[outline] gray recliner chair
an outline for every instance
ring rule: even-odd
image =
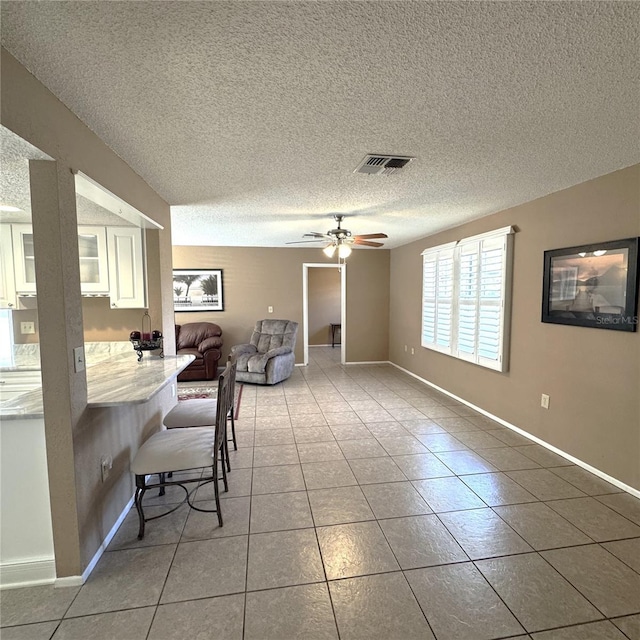
[[[298,327],[298,323],[286,320],[263,320],[257,321],[249,344],[234,345],[231,349],[231,355],[236,357],[237,363],[236,381],[270,385],[278,383],[290,377],[295,363],[295,356],[294,351]]]

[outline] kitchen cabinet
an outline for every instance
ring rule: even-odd
[[[17,297],[15,287],[15,283],[12,240],[11,230],[9,225],[0,225],[0,308],[5,309],[13,309],[17,308]]]
[[[82,295],[110,297],[112,308],[146,308],[145,258],[142,229],[135,227],[78,226],[79,265]],[[0,308],[17,308],[17,296],[36,296],[35,260],[32,227],[27,224],[0,225]]]
[[[107,238],[109,274],[109,291],[112,308],[146,308],[146,300],[144,246],[141,228],[129,227],[107,227]]]

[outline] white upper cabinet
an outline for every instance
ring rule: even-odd
[[[140,228],[124,227],[107,227],[107,237],[109,273],[111,308],[146,308],[146,294],[144,264],[144,247],[142,231]]]
[[[85,293],[109,293],[109,279],[107,255],[106,228],[94,226],[79,226],[78,231],[79,265],[80,269],[81,291]]]
[[[13,255],[15,274],[15,288],[17,293],[36,294],[35,259],[32,226],[25,224],[12,224],[11,229],[13,244]]]
[[[9,225],[0,225],[0,308],[7,309],[13,309],[17,308],[17,299],[16,295],[14,270],[13,253],[11,229]]]

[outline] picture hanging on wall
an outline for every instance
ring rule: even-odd
[[[544,264],[542,322],[633,332],[637,330],[638,320],[637,312],[638,292],[638,257],[639,237],[553,250],[544,252]]]
[[[173,269],[173,284],[174,312],[217,311],[224,311],[222,269]]]

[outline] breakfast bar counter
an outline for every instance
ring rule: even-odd
[[[139,404],[147,402],[168,384],[175,381],[178,374],[194,360],[194,356],[188,355],[159,357],[151,355],[143,358],[141,362],[137,362],[134,353],[116,355],[87,368],[87,408],[113,407],[131,404]],[[2,420],[9,419],[43,418],[42,388],[37,388],[0,404],[0,416]]]

